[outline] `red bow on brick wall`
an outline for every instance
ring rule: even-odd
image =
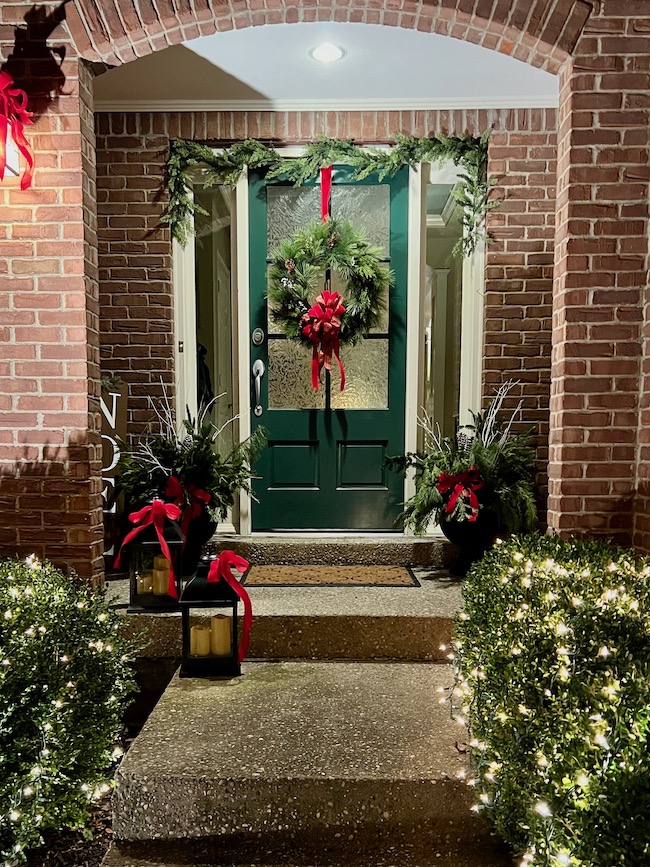
[[[4,71],[0,73],[0,180],[3,180],[7,164],[7,141],[10,135],[15,143],[18,150],[26,160],[27,166],[21,179],[20,185],[21,191],[31,187],[33,173],[34,161],[33,152],[24,135],[24,125],[33,124],[32,118],[33,113],[27,110],[27,95],[23,90],[13,87],[14,82],[12,77]]]

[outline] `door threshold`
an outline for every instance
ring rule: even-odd
[[[272,532],[254,531],[247,535],[231,534],[240,539],[269,540],[324,539],[348,539],[404,541],[415,542],[434,539],[445,539],[444,535],[440,532],[431,532],[423,536],[408,535],[402,532],[374,531],[357,532],[353,531],[332,531],[328,530],[318,531],[297,531],[276,531]]]

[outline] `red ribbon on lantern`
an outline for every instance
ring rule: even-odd
[[[191,520],[197,517],[201,514],[202,510],[211,500],[211,494],[190,482],[186,490],[177,476],[170,476],[167,483],[165,491],[165,496],[169,497],[181,510],[182,517],[180,526],[185,538],[187,534]],[[190,502],[186,504],[185,493],[189,496]]]
[[[153,525],[157,534],[162,552],[170,564],[170,571],[168,587],[168,595],[178,600],[178,593],[174,574],[170,549],[163,535],[165,520],[169,519],[177,521],[181,514],[180,510],[174,503],[165,503],[159,499],[154,499],[153,503],[129,515],[129,520],[134,524],[139,525],[129,532],[123,541],[114,563],[115,567],[119,568],[122,549],[148,526]]]
[[[472,510],[472,514],[468,518],[469,523],[477,520],[480,505],[475,492],[483,488],[484,483],[476,467],[471,467],[466,471],[454,474],[440,473],[436,486],[442,495],[452,491],[444,511],[449,515],[453,512],[460,497],[467,499]]]
[[[3,180],[7,163],[7,140],[10,132],[19,151],[25,159],[27,164],[20,183],[21,190],[25,190],[31,186],[33,174],[34,162],[33,152],[24,135],[24,126],[33,124],[33,112],[27,110],[27,96],[24,90],[13,87],[14,81],[10,75],[3,71],[0,75],[0,180]]]
[[[249,568],[249,562],[231,550],[223,550],[211,564],[207,579],[208,583],[218,581],[222,579],[230,586],[241,600],[244,606],[244,613],[241,644],[239,644],[238,661],[241,663],[247,654],[250,642],[250,632],[253,620],[251,600],[246,590],[232,574],[231,567],[235,569],[242,574]]]
[[[332,368],[332,355],[336,358],[339,367],[341,378],[340,390],[344,390],[345,382],[345,371],[339,356],[339,336],[341,325],[341,317],[345,312],[342,296],[337,292],[332,292],[324,290],[317,298],[315,303],[301,319],[306,323],[301,331],[312,343],[313,347],[312,364],[312,387],[318,391],[320,370],[324,367],[330,372]]]

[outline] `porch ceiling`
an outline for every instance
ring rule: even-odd
[[[465,42],[436,34],[376,25],[328,22],[268,25],[221,32],[177,45],[109,71],[95,79],[96,110],[148,108],[162,110],[181,108],[238,108],[254,110],[347,109],[473,107],[537,107],[558,105],[558,84],[556,76],[505,55]],[[310,49],[326,40],[340,46],[346,51],[341,61],[329,64],[318,63],[309,56]]]

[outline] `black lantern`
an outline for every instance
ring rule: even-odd
[[[123,550],[127,560],[130,592],[129,613],[148,611],[161,612],[178,610],[178,601],[181,589],[181,561],[184,537],[177,522],[166,517],[161,531],[172,559],[168,560],[163,551],[156,527],[153,523],[143,527],[133,539],[124,545]],[[170,570],[172,570],[177,594],[176,598],[169,594]]]
[[[182,614],[182,659],[180,677],[233,677],[241,675],[241,666],[239,662],[237,608],[239,596],[223,578],[208,583],[209,561],[202,560],[195,575],[186,585],[181,596],[180,603]],[[202,614],[194,615],[195,610],[201,610]],[[211,613],[207,614],[207,609],[212,609]]]

